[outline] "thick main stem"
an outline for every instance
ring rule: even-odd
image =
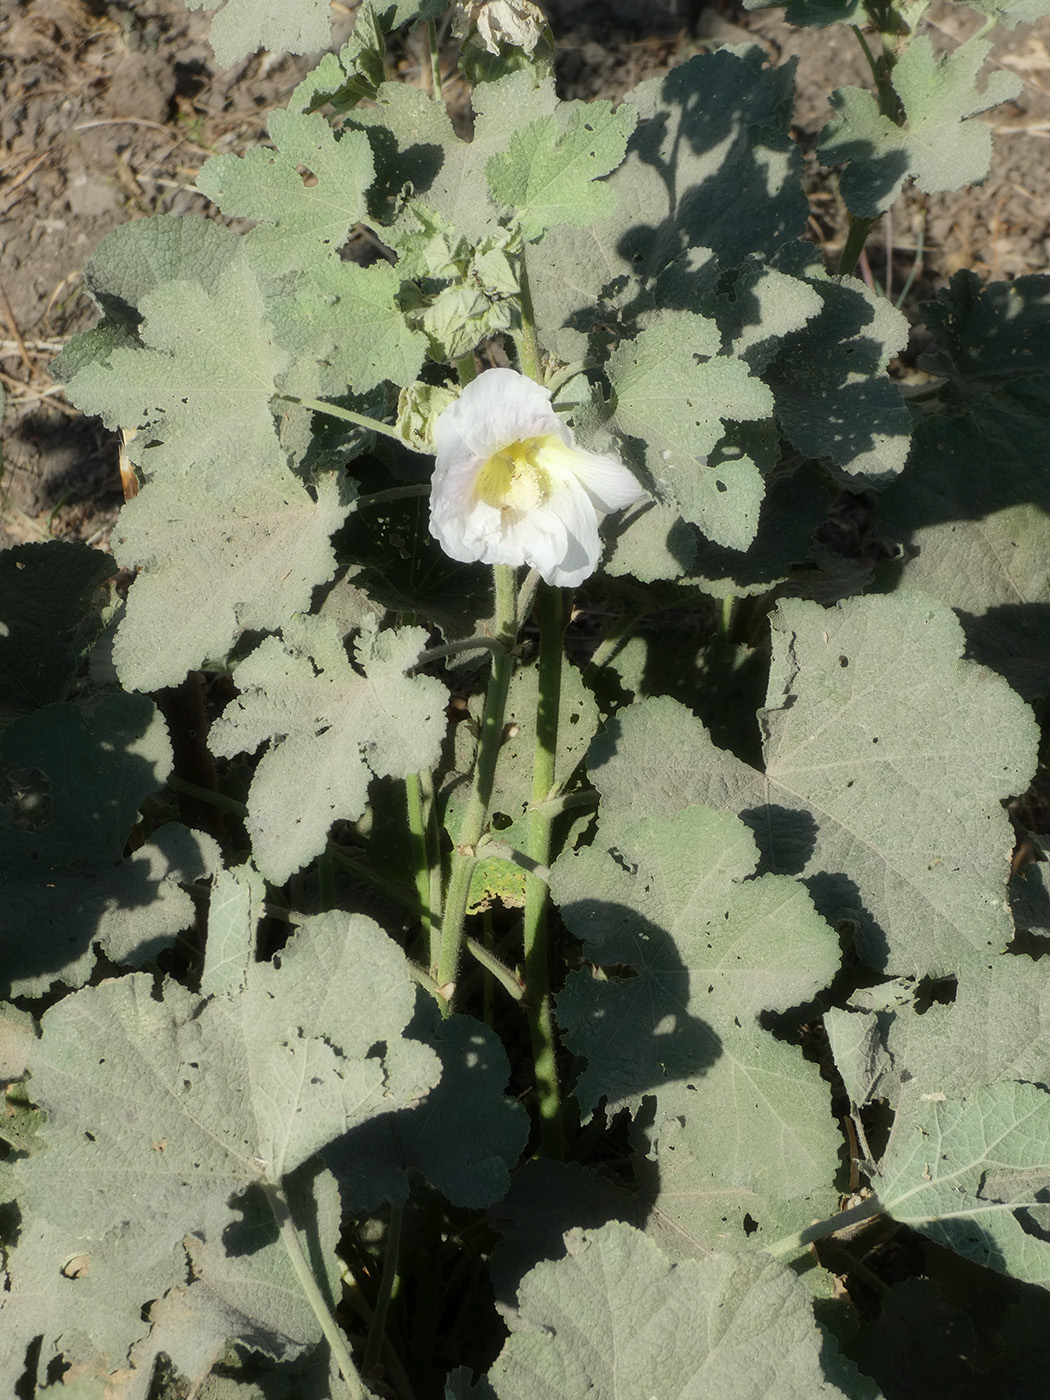
[[[548,970],[548,883],[534,875],[527,877],[524,922],[525,1003],[533,1055],[541,1147],[544,1155],[561,1158],[564,1150],[562,1118]],[[563,599],[558,589],[541,583],[538,595],[540,641],[537,709],[532,798],[529,820],[528,855],[544,868],[550,860],[552,816],[544,805],[555,789],[564,629]]]
[[[516,583],[515,572],[510,565],[494,565],[494,578],[496,602],[496,640],[502,645],[494,651],[477,748],[472,789],[460,826],[452,858],[449,882],[442,919],[440,953],[434,979],[448,1001],[452,999],[463,943],[465,918],[471,878],[476,860],[476,848],[486,826],[497,761],[502,742],[505,708],[513,666],[512,654],[517,632]]]
[[[526,263],[526,251],[523,245],[520,257],[520,299],[521,327],[515,334],[515,338],[520,368],[523,373],[542,385],[543,375],[541,354],[535,327],[535,318]]]

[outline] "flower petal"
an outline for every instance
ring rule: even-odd
[[[448,555],[463,562],[530,564],[550,585],[575,587],[595,570],[602,550],[597,517],[630,504],[647,494],[630,471],[614,459],[575,448],[572,431],[554,414],[548,390],[511,369],[490,369],[478,376],[438,418],[433,434],[437,451],[431,497],[430,529]],[[479,486],[491,458],[513,447],[512,458],[526,474],[505,491]],[[529,472],[533,472],[537,490],[529,492]]]
[[[648,494],[632,472],[616,459],[595,454],[576,447],[574,469],[578,478],[597,510],[604,515],[633,504]]]
[[[438,470],[444,457],[454,455],[460,446],[484,461],[511,442],[556,433],[567,443],[572,442],[569,430],[553,411],[548,390],[511,369],[495,368],[485,371],[465,387],[459,398],[440,415],[434,430]]]
[[[595,511],[584,487],[573,477],[560,486],[545,507],[536,510],[523,519],[518,531],[525,562],[538,571],[546,583],[561,587],[576,587],[594,572],[600,558],[602,548]]]

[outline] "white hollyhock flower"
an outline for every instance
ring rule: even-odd
[[[646,492],[620,461],[576,448],[571,430],[553,411],[548,390],[512,369],[489,368],[466,386],[458,399],[441,413],[434,428],[436,459],[431,498],[430,529],[448,555],[460,561],[533,566],[548,584],[575,587],[595,570],[600,556],[599,517],[638,501]]]

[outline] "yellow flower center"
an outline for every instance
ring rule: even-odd
[[[557,434],[549,434],[511,443],[489,458],[479,471],[475,484],[476,497],[492,508],[526,514],[548,503],[553,493],[552,468],[556,471],[559,456],[571,456],[571,451]]]

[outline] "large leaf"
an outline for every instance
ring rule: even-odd
[[[904,545],[906,579],[950,603],[959,612],[971,654],[1005,676],[1026,699],[1039,700],[1050,686],[1050,572],[1047,567],[1046,533],[1050,502],[1050,480],[1044,466],[1050,450],[1050,277],[1039,275],[983,286],[972,272],[960,272],[923,313],[938,342],[922,363],[947,379],[935,411],[919,418],[906,473],[879,499],[879,531]]]
[[[224,658],[242,629],[268,630],[278,627],[290,616],[309,607],[314,587],[331,579],[336,567],[330,537],[349,510],[332,476],[318,482],[316,501],[294,475],[282,468],[258,472],[251,486],[192,491],[183,482],[153,481],[128,504],[121,515],[114,544],[117,559],[127,567],[144,566],[130,591],[113,652],[120,678],[128,689],[150,690],[179,683],[188,671],[208,660]]]
[[[65,382],[92,360],[104,360],[116,348],[139,346],[138,330],[143,320],[142,304],[145,297],[161,283],[185,280],[196,282],[214,295],[226,265],[242,256],[241,241],[230,229],[206,219],[160,215],[121,225],[101,240],[83,270],[85,288],[104,316],[101,324],[74,339],[49,366],[52,375]]]
[[[767,386],[752,377],[745,361],[718,354],[721,334],[713,321],[684,311],[671,313],[613,352],[607,368],[616,397],[617,419],[625,432],[645,442],[647,464],[658,486],[676,502],[684,518],[698,525],[715,543],[744,550],[756,535],[763,480],[754,462],[746,455],[714,465],[705,461],[723,435],[725,421],[769,418],[774,404]]]
[[[402,1205],[409,1199],[409,1172],[418,1173],[455,1205],[481,1208],[506,1196],[512,1168],[525,1145],[529,1124],[523,1108],[505,1093],[510,1067],[500,1041],[488,1027],[468,1015],[439,1020],[433,1001],[428,998],[410,1029],[436,1051],[442,1066],[441,1082],[418,1107],[380,1116],[362,1127],[345,1145],[332,1148],[327,1157],[340,1177],[346,1209],[362,1214],[387,1200]]]
[[[731,1395],[736,1400],[755,1400],[775,1394],[779,1400],[828,1400],[843,1393],[824,1378],[820,1356],[823,1339],[813,1319],[809,1291],[789,1270],[762,1256],[719,1255],[672,1264],[652,1241],[627,1225],[613,1223],[593,1232],[574,1231],[567,1237],[568,1257],[536,1266],[523,1280],[511,1336],[487,1377],[498,1400],[534,1400],[541,1395],[574,1400],[585,1395],[597,1400],[646,1400],[653,1396]]]
[[[1035,762],[1035,730],[1029,710],[998,676],[960,658],[964,637],[948,607],[926,596],[903,591],[891,596],[852,599],[827,611],[812,603],[784,601],[774,615],[774,658],[764,719],[766,767],[763,776],[714,746],[700,724],[670,700],[650,700],[622,712],[591,750],[591,774],[616,820],[627,821],[642,800],[655,812],[670,813],[693,801],[741,812],[757,834],[765,868],[803,876],[826,918],[856,922],[861,955],[871,966],[893,973],[953,973],[1008,944],[1013,933],[1004,893],[1012,836],[1001,800],[1026,787]]]
[[[162,786],[171,770],[171,750],[164,724],[150,699],[115,692],[90,707],[64,702],[46,706],[10,725],[0,741],[4,801],[0,807],[0,882],[4,908],[0,920],[0,965],[7,994],[41,994],[54,980],[78,986],[92,973],[98,944],[113,961],[138,965],[150,962],[195,918],[192,898],[181,886],[208,877],[219,863],[219,850],[210,838],[171,823],[125,858],[124,851],[144,798]]]
[[[326,0],[298,0],[292,7],[279,0],[183,0],[188,9],[218,10],[211,22],[210,39],[218,63],[227,68],[262,47],[275,53],[288,52],[299,54],[327,48],[331,41],[330,7]]]
[[[914,1226],[976,1261],[1033,1282],[1050,1285],[1050,1250],[1043,1235],[1024,1229],[1012,1213],[1019,1208],[1039,1206],[1050,1190],[1050,1094],[1035,1085],[1003,1082],[962,1097],[912,1093],[897,1117],[876,1185],[881,1206],[896,1219]]]
[[[283,1248],[275,1247],[273,1214],[259,1200],[250,1224],[240,1220],[227,1236],[231,1250],[188,1235],[182,1247],[150,1254],[135,1234],[101,1243],[93,1233],[80,1234],[25,1213],[17,1243],[7,1251],[7,1287],[0,1295],[0,1379],[9,1380],[12,1394],[35,1342],[39,1347],[38,1373],[42,1382],[56,1361],[103,1376],[129,1400],[146,1400],[159,1353],[186,1377],[200,1382],[233,1342],[277,1358],[292,1357],[320,1339],[320,1327]],[[326,1261],[324,1284],[331,1305],[338,1289],[335,1252],[340,1224],[338,1193],[332,1176],[322,1173],[315,1182],[294,1183],[289,1204],[305,1251],[314,1259]]]
[[[1027,24],[1036,22],[1050,13],[1050,0],[964,0],[968,7],[973,9],[1007,28],[1012,29],[1019,24]]]
[[[116,349],[106,362],[85,365],[69,383],[69,395],[84,412],[100,414],[109,427],[140,430],[139,438],[129,446],[129,454],[147,475],[163,472],[172,475],[213,472],[227,480],[249,481],[267,469],[285,465],[278,443],[269,402],[275,392],[274,377],[287,367],[287,356],[274,345],[272,331],[266,320],[258,278],[242,256],[226,263],[214,280],[214,290],[194,280],[163,282],[142,297],[140,307],[145,319],[140,331],[144,350]]]
[[[521,71],[478,86],[472,95],[475,115],[473,138],[467,142],[456,135],[443,102],[435,102],[419,89],[386,82],[377,89],[374,107],[352,111],[346,125],[364,131],[371,139],[377,182],[370,201],[374,217],[390,223],[405,189],[474,245],[496,229],[501,209],[484,176],[489,163],[507,151],[519,130],[535,122],[537,132],[549,131],[548,123],[559,108],[551,81],[535,83],[530,72]],[[529,160],[522,150],[515,161],[495,165],[497,185],[513,202],[529,200]],[[555,212],[540,203],[532,217],[535,221]],[[612,119],[621,126],[629,119],[626,114]],[[594,176],[601,172],[600,163],[591,169]]]
[[[260,1181],[275,1182],[371,1115],[416,1103],[438,1078],[437,1060],[426,1047],[400,1040],[414,998],[403,956],[376,926],[364,918],[330,914],[313,920],[282,951],[279,965],[255,963],[244,988],[206,1002],[172,982],[158,999],[151,978],[138,974],[73,993],[47,1012],[30,1062],[34,1096],[48,1110],[47,1149],[19,1166],[31,1206],[51,1222],[100,1240],[114,1230],[113,1248],[136,1246],[150,1259],[163,1257],[190,1232],[216,1244],[231,1221],[230,1199]]]
[[[532,289],[542,342],[570,361],[579,357],[585,344],[575,317],[591,311],[603,288],[622,276],[652,281],[688,248],[709,248],[726,268],[753,252],[771,255],[782,243],[803,233],[807,212],[798,181],[799,153],[787,135],[790,112],[789,70],[763,71],[745,57],[724,51],[693,58],[663,77],[646,82],[628,96],[640,117],[623,162],[605,182],[617,197],[615,214],[580,230],[564,227],[550,231],[532,276]]]
[[[360,132],[346,131],[339,140],[323,116],[279,109],[270,114],[269,129],[277,151],[255,147],[244,156],[222,155],[207,161],[198,175],[198,186],[225,214],[263,221],[245,239],[252,262],[274,275],[301,266],[305,250],[318,243],[334,257],[365,210],[365,192],[373,180],[374,168],[367,139]],[[309,185],[297,171],[304,166],[316,179]]]
[[[992,136],[988,125],[967,119],[1018,95],[1024,86],[1020,76],[999,68],[987,75],[983,92],[977,90],[977,79],[992,42],[974,38],[945,55],[937,55],[927,34],[914,36],[892,70],[892,82],[908,122],[905,129],[882,113],[874,96],[857,88],[836,89],[831,99],[839,114],[822,132],[817,154],[827,164],[848,166],[841,178],[841,193],[853,215],[874,219],[894,203],[909,175],[927,193],[951,190],[985,179],[991,162]]]
[[[958,1097],[985,1085],[1014,1080],[1045,1084],[1050,1076],[1050,967],[1042,960],[1034,961],[1026,955],[1008,953],[968,967],[956,983],[954,998],[947,1004],[917,1005],[914,986],[898,983],[880,990],[886,994],[885,1005],[857,1006],[855,996],[848,1009],[832,1008],[826,1018],[836,1062],[857,1107],[879,1097],[896,1107],[903,1093]]]
[[[404,674],[425,646],[426,634],[420,629],[363,634],[357,648],[357,666],[350,666],[337,629],[326,619],[304,618],[284,628],[284,645],[275,638],[266,639],[235,672],[242,695],[212,727],[209,743],[213,752],[224,757],[255,750],[264,741],[271,745],[259,764],[250,792],[248,825],[256,865],[278,884],[324,849],[329,828],[336,818],[356,819],[364,811],[371,776],[404,776],[436,764],[443,735],[447,690],[434,678]]]
[[[396,301],[403,281],[399,272],[383,259],[367,267],[332,259],[311,263],[299,274],[283,279],[268,301],[276,338],[293,357],[293,364],[282,380],[282,390],[305,398],[321,396],[340,398],[350,389],[361,396],[387,380],[399,385],[411,382],[420,369],[426,347],[424,334],[410,328]]]
[[[822,262],[801,249],[789,249],[781,260],[820,298],[822,311],[809,318],[805,326],[784,335],[763,374],[775,394],[777,420],[788,439],[805,455],[826,460],[847,475],[882,485],[902,471],[909,447],[911,420],[897,385],[886,374],[888,363],[907,343],[908,325],[901,313],[854,278],[830,278],[824,271]]]
[[[751,832],[732,814],[695,805],[669,818],[642,818],[616,833],[614,847],[599,828],[594,845],[561,857],[552,869],[551,888],[569,930],[584,941],[585,956],[609,973],[572,972],[557,1000],[557,1017],[570,1050],[588,1062],[574,1089],[587,1114],[603,1096],[611,1113],[626,1105],[637,1111],[646,1095],[656,1096],[654,1142],[672,1118],[677,1141],[660,1156],[657,1206],[663,1217],[711,1247],[731,1212],[740,1231],[747,1210],[769,1228],[774,1222],[767,1200],[800,1202],[823,1187],[838,1142],[820,1078],[796,1051],[779,1044],[757,1023],[760,1010],[785,1010],[810,999],[832,977],[839,960],[838,942],[799,882],[776,874],[753,878],[759,855]]]
[[[491,193],[497,203],[514,208],[525,239],[535,242],[550,227],[562,224],[584,226],[609,216],[616,199],[610,185],[595,182],[615,169],[623,159],[628,139],[637,121],[637,112],[626,103],[614,111],[607,101],[591,103],[560,103],[555,113],[518,128],[505,151],[492,157],[485,168]]]
[[[368,268],[342,262],[337,253],[366,211],[366,193],[376,173],[371,148],[364,132],[346,129],[339,137],[321,115],[277,110],[270,115],[270,131],[278,150],[253,149],[242,158],[227,154],[208,161],[198,176],[198,186],[226,213],[262,221],[244,239],[245,254],[266,286],[267,307],[279,345],[292,354],[292,364],[282,387],[298,396],[341,395],[348,387],[363,394],[387,378],[402,383],[415,377],[426,345],[421,334],[410,330],[396,302],[401,279],[384,260]],[[307,185],[299,172],[305,165],[315,180]]]
[[[491,195],[487,198],[485,172],[493,158],[508,150],[520,130],[530,122],[549,118],[558,108],[552,79],[536,84],[530,71],[520,71],[493,82],[479,85],[473,93],[475,116],[473,139],[468,142],[457,140],[446,149],[444,159],[431,184],[419,192],[431,206],[472,242],[477,242],[496,225],[499,209]],[[515,184],[511,192],[520,193]]]
[[[0,711],[26,712],[50,702],[65,700],[84,652],[101,630],[101,608],[106,596],[104,586],[115,570],[111,557],[79,543],[54,541],[48,544],[20,545],[0,553]]]
[[[0,1292],[0,1379],[6,1394],[15,1395],[39,1338],[38,1376],[40,1385],[57,1361],[103,1375],[126,1369],[129,1349],[148,1334],[151,1325],[143,1315],[143,1303],[179,1287],[186,1277],[186,1261],[183,1249],[143,1250],[140,1241],[128,1248],[115,1238],[100,1248],[97,1234],[88,1229],[79,1233],[39,1217],[22,1203],[18,1238],[5,1242],[5,1286]]]
[[[635,1170],[648,1211],[647,1230],[674,1257],[702,1256],[711,1248],[760,1248],[838,1209],[834,1175],[842,1139],[833,1119],[827,1084],[796,1047],[736,1025],[724,1027],[722,1055],[702,1082],[674,1085],[659,1098],[663,1119],[631,1133],[636,1146]]]
[[[413,1005],[412,985],[400,951],[368,920],[331,914],[309,922],[282,951],[279,964],[254,964],[243,988],[205,1001],[171,982],[157,996],[152,979],[138,975],[92,987],[61,1001],[46,1014],[30,1062],[34,1096],[48,1110],[47,1149],[19,1165],[27,1206],[45,1220],[45,1250],[35,1248],[4,1302],[16,1321],[56,1339],[71,1326],[73,1302],[54,1296],[53,1272],[46,1309],[32,1291],[59,1249],[85,1251],[84,1273],[109,1287],[128,1318],[139,1319],[141,1303],[186,1282],[186,1249],[196,1279],[189,1289],[190,1308],[198,1310],[196,1355],[207,1338],[236,1338],[279,1357],[317,1338],[317,1325],[258,1187],[275,1183],[370,1116],[416,1103],[438,1078],[438,1061],[426,1047],[400,1039]],[[334,1293],[338,1205],[330,1179],[317,1196],[294,1185],[289,1194],[312,1257],[324,1259],[329,1291]],[[108,1318],[98,1332],[114,1364],[144,1327],[120,1331]],[[179,1311],[161,1308],[152,1320],[170,1331]]]

